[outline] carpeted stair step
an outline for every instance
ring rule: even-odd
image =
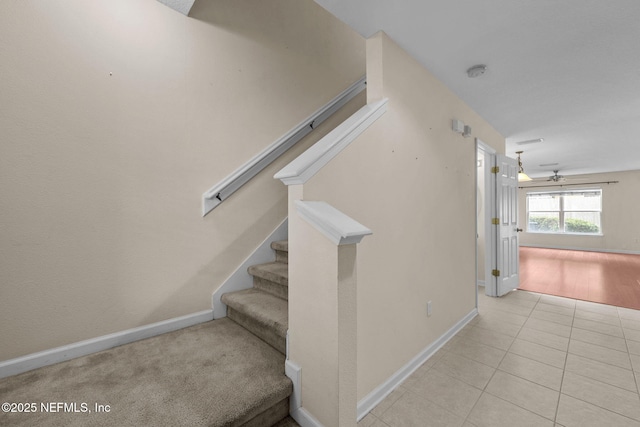
[[[279,262],[288,263],[288,243],[287,239],[282,241],[276,241],[271,243],[271,248],[275,251],[276,255],[276,261]]]
[[[48,413],[44,412],[0,414],[0,425],[10,425],[14,427],[107,425],[114,426],[203,426],[226,427],[249,426],[255,427],[278,426],[290,426],[288,398],[292,391],[291,381],[284,374],[285,356],[232,320],[224,318],[139,341],[10,377],[1,380],[0,395],[17,402],[75,402],[82,398],[110,404],[112,409],[109,414]]]
[[[273,262],[250,266],[247,272],[253,276],[253,286],[266,292],[283,299],[288,299],[288,264],[280,262]]]
[[[227,316],[231,319],[271,345],[281,353],[286,354],[286,334],[288,327],[288,304],[286,300],[255,288],[251,288],[246,290],[224,294],[221,299],[223,303],[227,305]]]

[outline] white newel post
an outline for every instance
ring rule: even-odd
[[[291,413],[302,426],[357,426],[357,421],[357,291],[356,270],[357,244],[366,235],[371,234],[370,230],[326,203],[302,200],[303,185],[289,185],[289,320],[287,372],[294,382],[294,396],[291,400]]]
[[[288,220],[289,228],[289,283],[288,294],[289,308],[286,373],[294,384],[290,413],[302,427],[357,426],[357,373],[356,246],[365,235],[373,234],[370,230],[323,201],[306,201],[303,196],[304,184],[386,112],[388,99],[380,99],[363,107],[273,176],[288,186],[289,198]]]

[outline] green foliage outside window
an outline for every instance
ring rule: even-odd
[[[597,224],[585,220],[573,218],[565,219],[565,226],[566,232],[585,233],[598,233],[600,230]]]
[[[539,216],[530,216],[529,221],[529,226],[531,231],[546,232],[559,232],[559,223],[558,218]],[[565,232],[572,233],[598,233],[600,230],[598,225],[585,220],[573,218],[566,218],[564,222],[565,224]]]
[[[559,229],[559,223],[558,218],[551,217],[533,216],[529,216],[529,226],[532,231],[549,232],[557,232]]]

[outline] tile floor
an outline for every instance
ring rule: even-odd
[[[479,295],[479,315],[364,418],[358,423],[358,427],[442,426],[482,427],[518,426],[640,426],[640,311],[521,291],[516,291],[498,299]]]

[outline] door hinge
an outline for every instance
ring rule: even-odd
[[[492,271],[492,275],[496,277],[500,277],[500,270],[495,269],[493,270]]]
[[[500,172],[500,168],[497,166],[495,166],[491,168],[491,173],[496,174],[498,174]]]
[[[499,225],[500,223],[500,222],[499,218],[492,218],[491,223],[494,225]]]

